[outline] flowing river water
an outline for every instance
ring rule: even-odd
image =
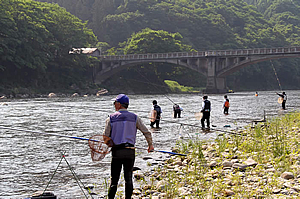
[[[77,183],[64,159],[60,164],[61,152],[65,153],[66,159],[83,184],[91,184],[95,186],[94,191],[99,195],[104,195],[107,191],[107,185],[110,174],[110,153],[101,162],[92,162],[87,141],[27,132],[1,128],[2,127],[38,132],[53,133],[64,135],[88,138],[96,134],[102,134],[106,119],[114,110],[112,98],[116,96],[103,96],[99,97],[91,96],[92,97],[64,98],[8,99],[0,102],[0,138],[0,198],[25,198],[37,191],[43,191],[54,173],[55,169],[58,168],[47,190],[52,192],[59,198],[86,198]],[[139,115],[149,128],[149,112],[152,107],[152,100],[156,99],[163,110],[161,125],[162,129],[153,132],[154,147],[158,150],[170,151],[180,136],[184,139],[193,139],[197,137],[201,139],[212,139],[216,137],[216,131],[205,134],[199,129],[200,121],[196,119],[195,114],[201,109],[202,96],[198,94],[174,94],[170,95],[129,95],[130,101],[129,110]],[[234,130],[252,124],[252,120],[259,120],[263,118],[265,112],[267,118],[283,114],[288,111],[293,111],[299,109],[300,99],[300,91],[296,90],[288,91],[287,111],[281,111],[281,104],[277,103],[278,96],[272,91],[260,91],[258,97],[255,97],[255,92],[240,92],[227,94],[230,100],[229,115],[224,115],[222,107],[223,101],[223,95],[209,95],[208,99],[212,102],[211,122],[212,128],[224,131]],[[144,150],[137,150],[135,166],[141,168],[142,172],[149,170],[166,158],[168,154],[156,152],[149,154]],[[183,107],[182,118],[174,119],[172,113],[172,103],[169,99]],[[138,131],[136,146],[147,148],[147,144],[141,132]],[[143,157],[153,158],[145,161]],[[125,183],[122,177],[120,184]],[[226,125],[231,127],[223,127]],[[101,198],[96,196],[93,198]]]

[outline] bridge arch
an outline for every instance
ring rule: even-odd
[[[198,65],[199,60],[178,59],[176,60],[145,60],[125,61],[109,61],[107,62],[103,60],[102,63],[101,70],[98,71],[95,76],[95,83],[96,83],[100,84],[108,79],[108,78],[121,71],[128,67],[136,66],[140,64],[149,63],[165,63],[174,65],[190,69],[199,73],[205,76],[206,76],[206,69],[204,68],[198,67],[199,63]]]
[[[296,54],[294,55],[285,55],[277,56],[279,55],[269,56],[261,56],[246,58],[244,60],[240,61],[237,62],[219,70],[218,71],[216,75],[218,77],[225,77],[243,68],[257,63],[266,61],[270,60],[288,58],[299,58],[300,56],[300,54]]]
[[[255,63],[266,61],[268,60],[285,58],[300,57],[300,46],[295,47],[264,48],[248,49],[223,50],[211,51],[189,52],[162,53],[144,54],[121,55],[117,56],[108,56],[104,55],[100,56],[101,64],[100,68],[93,74],[97,74],[94,76],[95,83],[101,83],[117,72],[121,71],[126,67],[140,64],[153,62],[154,63],[166,63],[188,68],[206,76],[207,77],[206,92],[209,93],[221,93],[226,92],[226,76],[235,72],[240,69]]]

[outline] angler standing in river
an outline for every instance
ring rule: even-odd
[[[230,106],[228,97],[226,96],[228,95],[224,95],[224,100],[223,107],[225,116],[226,115],[228,115],[229,107]]]
[[[177,118],[177,115],[179,119],[181,117],[181,113],[182,109],[178,104],[174,104],[173,106],[174,118]]]
[[[282,99],[281,98],[282,104],[282,109],[285,110],[286,108],[285,103],[286,105],[287,97],[287,96],[285,92],[282,92],[282,94],[280,94],[276,92],[276,94],[280,96]]]
[[[153,110],[157,111],[156,112],[156,116],[154,121],[150,123],[151,128],[154,128],[154,124],[156,124],[156,128],[159,128],[159,124],[161,116],[162,111],[160,106],[158,104],[157,106],[157,101],[155,100],[154,99],[152,103],[153,105]]]
[[[127,111],[129,103],[129,98],[124,94],[119,94],[115,100],[114,105],[116,112],[110,115],[110,117],[106,119],[106,123],[105,127],[104,134],[105,135],[111,138],[114,144],[112,148],[111,175],[111,181],[108,193],[108,199],[113,199],[116,193],[122,167],[123,165],[125,184],[125,199],[131,199],[133,191],[133,182],[132,180],[133,168],[135,160],[135,150],[127,147],[134,147],[136,140],[137,129],[139,129],[144,135],[148,144],[148,153],[154,150],[152,142],[152,137],[151,133],[143,123],[141,119],[135,114]]]
[[[208,101],[208,96],[203,96],[203,99],[201,112],[203,113],[201,121],[202,129],[205,129],[204,121],[206,120],[207,124],[207,129],[210,129],[210,120],[211,104],[209,100]]]

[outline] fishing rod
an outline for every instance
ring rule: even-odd
[[[18,131],[25,132],[34,133],[46,135],[53,136],[64,137],[74,139],[85,140],[89,140],[91,139],[79,137],[73,136],[62,135],[58,134],[52,133],[41,132],[28,130],[20,129],[6,127],[0,126],[0,129],[5,129]],[[93,140],[91,141],[95,141],[102,142],[98,140]]]
[[[152,82],[148,79],[148,78],[143,75],[137,70],[138,73],[145,79],[150,83]],[[175,104],[175,102],[169,98],[166,94],[163,94],[164,96],[174,104]],[[154,84],[155,88],[158,88],[155,86]]]
[[[122,78],[130,81],[134,81],[142,83],[147,84],[153,85],[159,87],[166,88],[166,89],[170,87],[166,86],[165,86],[153,83],[142,81],[134,79]]]
[[[182,154],[173,152],[169,152],[160,150],[152,150],[155,152],[167,153],[173,155],[187,156],[187,154]],[[137,147],[125,147],[128,148],[132,149],[136,149],[149,150],[147,148]]]
[[[33,133],[44,134],[42,135],[56,136],[68,138],[75,139],[91,141],[98,142],[104,142],[100,140],[98,140],[85,138],[72,136],[60,135],[61,134],[48,133],[35,131],[20,129],[6,127],[0,126],[0,129],[14,130],[17,131]],[[181,156],[184,154],[180,154],[172,152],[165,151],[159,150],[153,150],[156,152],[167,153],[173,155],[181,155]],[[138,149],[144,149],[139,147],[138,147],[134,147]]]
[[[282,90],[282,89],[278,76],[275,68],[271,59],[270,61],[274,72],[279,85],[281,92]]]
[[[179,124],[187,126],[191,126],[201,128],[201,126],[190,124],[180,122],[168,120],[162,119],[160,120],[163,121],[173,123]],[[98,111],[107,112],[105,113],[110,113],[111,111],[112,110],[104,109],[97,109]],[[138,116],[141,118],[149,119],[149,117],[145,116]],[[149,112],[144,111],[140,111],[139,109],[139,112],[147,113]],[[138,111],[136,110],[132,109],[134,110],[129,110],[132,111]]]
[[[173,121],[169,120],[161,119],[161,121],[166,122],[178,124],[186,126],[196,127],[198,128],[202,128],[202,126],[192,124],[182,123],[184,122]],[[230,132],[225,130],[213,128],[212,130],[211,128],[211,130],[223,132],[228,133],[232,133]],[[100,111],[107,112],[107,114],[109,110],[105,109],[96,109]],[[141,118],[149,119],[149,117],[143,116],[138,116]],[[142,110],[141,112],[143,112]]]

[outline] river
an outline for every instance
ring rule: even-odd
[[[43,191],[61,160],[61,152],[65,153],[66,159],[83,184],[94,184],[96,194],[102,195],[106,193],[106,183],[110,175],[110,153],[101,162],[92,162],[87,141],[13,130],[0,128],[0,198],[25,198],[37,191]],[[99,97],[59,98],[10,99],[0,101],[0,113],[1,127],[11,128],[29,131],[52,133],[63,135],[88,138],[96,134],[102,134],[107,116],[115,111],[112,100],[115,96],[108,96]],[[170,95],[129,95],[130,101],[129,110],[139,115],[149,128],[149,121],[148,116],[152,106],[152,100],[156,99],[163,110],[161,125],[162,129],[158,131],[153,131],[153,137],[155,149],[160,150],[170,151],[180,136],[186,139],[198,137],[202,139],[212,139],[216,137],[215,131],[205,134],[200,131],[200,121],[195,118],[195,113],[200,111],[202,99],[200,94],[174,94]],[[278,96],[272,91],[260,91],[259,96],[255,97],[255,92],[245,92],[229,93],[230,104],[229,115],[224,115],[222,109],[223,95],[209,95],[208,99],[212,102],[211,123],[216,130],[228,131],[250,125],[252,121],[262,119],[265,112],[267,118],[283,114],[288,111],[298,110],[300,102],[300,90],[291,90],[286,92],[288,96],[287,111],[281,111],[281,105],[277,103]],[[68,167],[67,162],[63,160],[57,170],[47,190],[52,192],[59,198],[81,198],[85,197]],[[144,171],[151,169],[153,165],[167,157],[168,154],[155,152],[150,154],[143,150],[137,150],[136,162],[135,166],[140,168]],[[183,107],[182,118],[173,119],[172,114],[172,103],[169,99]],[[137,141],[137,146],[148,147],[142,133],[138,132]],[[145,156],[154,158],[149,160],[142,160]],[[122,178],[120,183],[124,183]],[[223,127],[226,125],[231,127]]]

